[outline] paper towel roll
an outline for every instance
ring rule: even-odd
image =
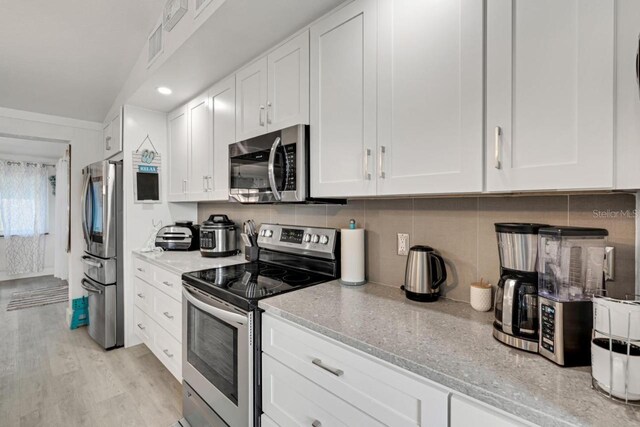
[[[365,276],[365,229],[341,229],[341,283],[345,285],[350,285],[354,286],[366,283]]]

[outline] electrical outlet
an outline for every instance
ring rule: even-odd
[[[398,255],[404,256],[408,255],[409,247],[409,234],[407,233],[398,233],[397,236],[397,251]]]

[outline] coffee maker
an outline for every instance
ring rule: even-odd
[[[562,366],[586,366],[591,364],[591,354],[590,350],[593,325],[593,314],[592,297],[603,293],[603,278],[606,238],[608,234],[607,229],[578,227],[549,227],[539,229],[539,311],[540,321],[539,354]]]
[[[537,353],[539,343],[538,282],[537,264],[538,244],[538,230],[548,225],[531,223],[495,223],[495,230],[497,235],[498,249],[500,261],[501,275],[496,295],[493,335],[496,339],[510,346],[527,351]]]

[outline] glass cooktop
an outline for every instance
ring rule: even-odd
[[[333,279],[329,276],[303,270],[294,269],[290,267],[282,267],[274,264],[259,261],[251,263],[235,265],[187,273],[181,277],[184,281],[219,298],[245,309],[252,309],[257,307],[257,301],[264,298],[329,281]]]

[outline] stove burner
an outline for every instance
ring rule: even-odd
[[[261,269],[259,272],[260,275],[270,277],[282,276],[282,275],[286,274],[286,270],[281,268],[272,267],[268,267],[268,268]]]
[[[287,272],[282,278],[283,281],[291,283],[299,283],[308,281],[310,278],[310,276],[306,274],[294,272]]]

